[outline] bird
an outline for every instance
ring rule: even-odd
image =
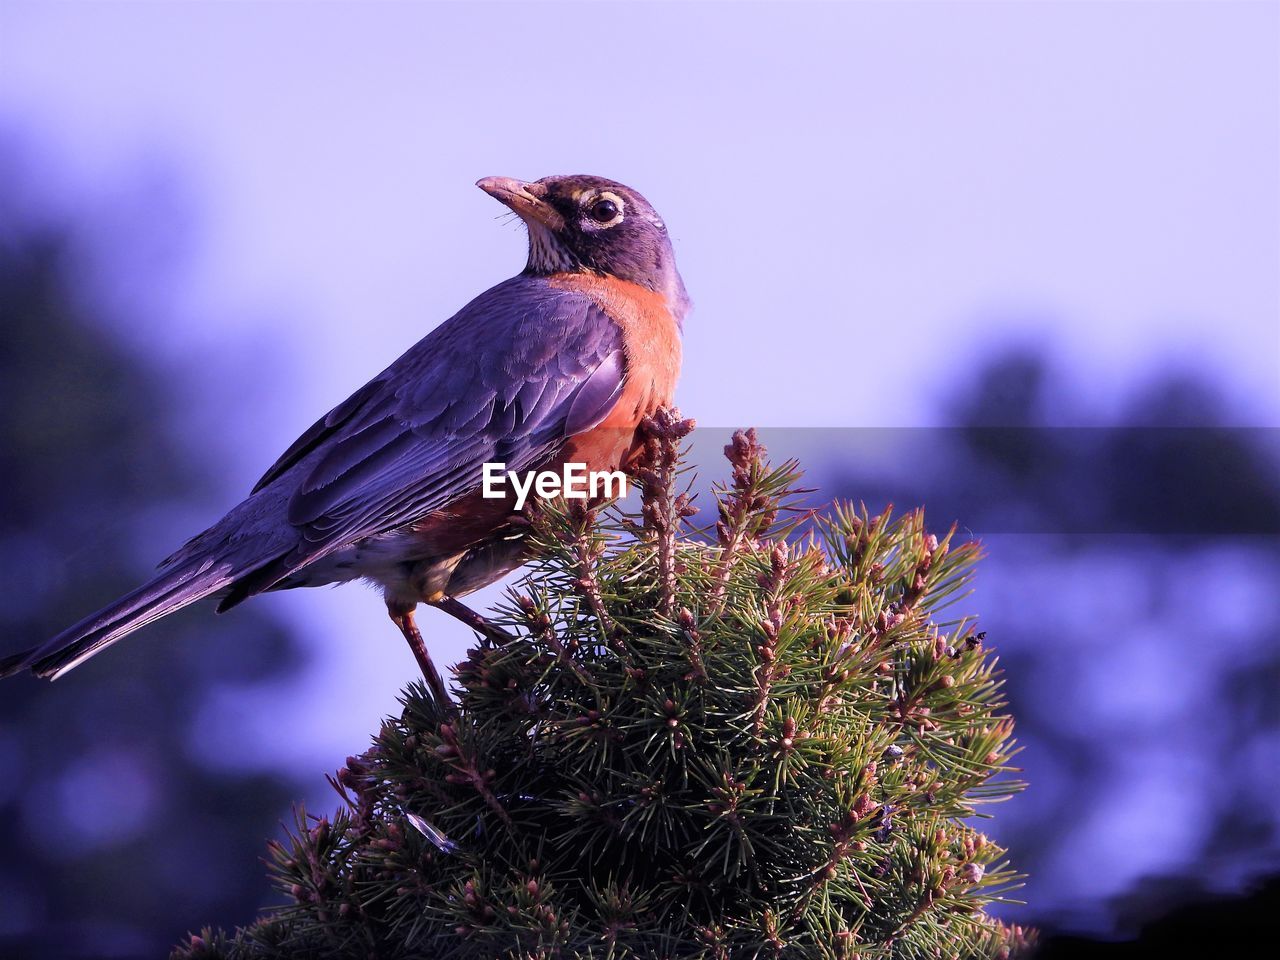
[[[418,604],[432,605],[481,630],[486,621],[458,599],[506,575],[529,559],[527,519],[507,496],[484,496],[483,465],[501,463],[513,471],[556,469],[573,462],[591,471],[626,470],[640,448],[639,426],[647,416],[672,404],[680,371],[683,325],[690,306],[666,224],[640,192],[615,181],[588,174],[525,180],[486,176],[475,185],[510,209],[527,228],[528,256],[524,270],[480,294],[312,425],[273,463],[244,500],[161,562],[154,578],[34,648],[0,659],[0,678],[26,671],[54,680],[139,628],[213,595],[221,613],[262,592],[365,580],[381,590],[390,617],[405,638],[435,696],[447,700],[447,693],[415,620]]]

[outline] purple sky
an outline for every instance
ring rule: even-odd
[[[70,209],[89,203],[116,232],[135,227],[111,217],[141,196],[165,213],[139,226],[155,254],[181,260],[176,280],[159,286],[141,262],[101,263],[96,282],[123,303],[145,297],[154,309],[119,320],[136,345],[183,375],[189,394],[175,400],[216,463],[228,506],[297,433],[478,292],[523,266],[523,232],[471,183],[484,174],[602,173],[640,188],[668,220],[696,311],[688,322],[681,406],[706,426],[929,425],[938,401],[984,349],[1009,338],[1043,342],[1061,355],[1102,410],[1117,406],[1143,374],[1176,361],[1223,381],[1251,424],[1280,425],[1280,6],[1270,3],[933,3],[817,5],[20,3],[0,4],[0,124],[37,144],[45,189]],[[320,652],[291,699],[232,689],[210,707],[203,726],[268,763],[284,761],[313,777],[365,743],[414,665],[370,591],[301,591],[257,601],[309,629]],[[423,625],[443,661],[455,660],[468,634],[427,611]],[[272,718],[287,715],[312,738],[304,751],[269,734]],[[364,695],[339,713],[323,694],[340,684]]]

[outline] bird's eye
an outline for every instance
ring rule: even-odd
[[[592,219],[600,223],[606,223],[615,219],[618,213],[618,205],[613,201],[606,198],[601,198],[594,202],[589,209],[589,214]]]

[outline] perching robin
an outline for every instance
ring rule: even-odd
[[[509,470],[553,469],[565,463],[584,463],[586,471],[619,469],[637,448],[636,428],[654,409],[671,404],[681,361],[680,329],[689,304],[665,226],[648,202],[628,186],[594,176],[554,176],[530,183],[493,176],[476,184],[515,212],[528,227],[529,253],[525,271],[481,294],[303,433],[264,475],[249,497],[163,562],[155,578],[34,649],[0,661],[0,677],[29,668],[39,676],[54,679],[131,632],[209,595],[220,596],[219,612],[263,591],[367,579],[382,589],[390,616],[403,633],[438,696],[445,691],[413,619],[417,603],[428,602],[465,619],[479,620],[455,599],[498,579],[526,559],[522,522],[509,500],[482,497],[482,465],[500,461]]]

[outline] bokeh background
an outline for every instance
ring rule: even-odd
[[[926,506],[933,522],[985,540],[989,555],[969,603],[1004,656],[1030,790],[998,809],[991,827],[1031,878],[1008,916],[1064,936],[1124,938],[1195,899],[1251,895],[1280,868],[1280,449],[1280,6],[1266,2],[683,4],[28,3],[0,1],[0,634],[8,651],[33,643],[142,579],[154,561],[233,504],[300,431],[475,294],[523,266],[523,232],[470,183],[481,176],[595,172],[638,186],[667,218],[696,310],[688,322],[680,406],[707,428],[696,449],[709,476],[728,428],[757,424],[777,456],[801,455],[822,495]],[[202,606],[145,631],[51,687],[14,679],[0,693],[0,955],[154,957],[190,928],[247,921],[270,898],[257,857],[294,799],[332,807],[322,775],[364,747],[415,668],[374,593],[358,587],[267,596],[223,619]],[[427,638],[449,663],[466,649],[467,631],[427,612]]]

